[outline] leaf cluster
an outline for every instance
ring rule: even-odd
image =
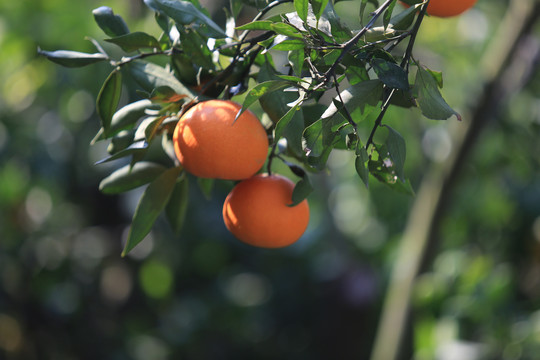
[[[267,130],[273,141],[268,163],[268,172],[274,159],[284,162],[300,179],[293,195],[293,202],[298,203],[308,196],[312,189],[308,173],[325,170],[328,157],[333,149],[351,150],[356,158],[355,165],[358,175],[367,187],[371,176],[396,190],[413,194],[412,188],[405,175],[406,142],[398,132],[382,121],[389,106],[418,107],[426,118],[443,120],[457,114],[441,97],[442,75],[426,68],[413,58],[413,46],[427,6],[422,2],[397,13],[396,0],[361,0],[358,28],[350,28],[342,22],[334,7],[335,0],[278,0],[272,1],[230,0],[225,26],[218,25],[197,0],[145,0],[162,32],[157,36],[138,31],[132,32],[123,19],[106,6],[93,10],[95,21],[107,37],[103,40],[118,47],[123,56],[113,58],[97,40],[89,39],[96,47],[95,54],[63,50],[38,52],[50,60],[66,67],[78,67],[106,61],[112,68],[97,97],[96,107],[102,126],[92,142],[109,141],[109,155],[98,163],[124,159],[123,165],[100,183],[103,193],[114,194],[147,185],[133,217],[133,224],[124,252],[128,252],[146,236],[161,212],[165,212],[175,232],[180,230],[187,206],[187,177],[174,155],[171,135],[181,114],[193,104],[211,98],[243,98],[241,113],[257,102],[273,122]],[[139,98],[124,106],[119,106],[126,77],[137,83]],[[237,26],[236,20],[243,7],[255,7],[258,13],[251,22]],[[157,162],[148,155],[153,143],[160,148],[164,158]],[[202,179],[199,183],[207,193],[212,182]],[[366,135],[361,132],[361,127],[371,129]]]

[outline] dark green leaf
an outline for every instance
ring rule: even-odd
[[[386,141],[386,146],[391,159],[393,163],[393,167],[395,171],[397,176],[403,181],[405,180],[404,173],[404,167],[406,156],[406,146],[405,141],[401,135],[395,130],[386,124],[385,126],[389,131]]]
[[[211,194],[213,189],[214,183],[214,179],[201,178],[197,178],[199,188],[200,188],[207,200],[211,199]]]
[[[293,117],[300,107],[300,104],[297,104],[294,106],[277,122],[274,133],[275,140],[279,140],[281,137],[284,131],[287,127],[293,118]]]
[[[298,50],[289,51],[288,56],[288,60],[290,65],[291,65],[293,72],[296,76],[301,76],[302,74],[303,67],[304,61],[304,51],[300,49]]]
[[[145,141],[137,141],[132,144],[126,148],[108,157],[98,161],[95,163],[96,165],[101,164],[122,158],[131,155],[138,156],[136,155],[144,154],[147,150],[149,144]]]
[[[122,88],[122,77],[121,72],[115,69],[110,74],[105,81],[97,97],[96,104],[96,110],[100,118],[105,133],[106,135],[109,131],[113,115],[116,111],[120,99]]]
[[[51,61],[63,66],[68,67],[80,67],[92,64],[98,62],[103,61],[109,59],[104,54],[98,53],[94,53],[92,54],[73,51],[64,50],[50,51],[45,51],[38,48],[38,54],[42,55],[46,57]]]
[[[132,225],[129,232],[127,241],[121,256],[125,256],[130,251],[146,237],[152,228],[156,220],[165,207],[174,189],[178,177],[182,170],[182,167],[176,167],[165,171],[151,183],[146,189],[141,198],[133,216]]]
[[[190,2],[177,0],[154,0],[153,3],[162,11],[176,22],[183,25],[188,25],[195,23],[207,27],[206,33],[210,36],[216,38],[222,38],[227,37],[225,33],[217,24]]]
[[[157,87],[166,86],[170,87],[178,94],[187,96],[191,98],[195,97],[194,93],[177,80],[171,72],[160,66],[155,64],[141,61],[134,61],[125,66],[138,84],[146,91],[150,93]]]
[[[100,182],[99,189],[106,194],[116,194],[131,190],[151,182],[166,170],[166,167],[162,165],[150,162],[138,162],[133,166],[127,165],[117,170]]]
[[[371,62],[373,69],[377,75],[380,80],[386,85],[391,88],[403,90],[408,90],[409,86],[408,77],[406,71],[400,67],[396,64],[379,58],[374,58]]]
[[[165,212],[168,221],[174,233],[178,236],[181,230],[184,223],[187,212],[188,207],[189,193],[188,178],[185,176],[177,180],[176,184],[166,207]]]
[[[417,12],[417,8],[413,6],[408,8],[401,12],[391,19],[390,23],[393,29],[398,30],[405,30],[409,28],[412,24],[414,20],[415,16]]]
[[[424,67],[418,65],[418,69],[414,86],[414,90],[417,95],[417,102],[421,110],[423,115],[430,119],[437,120],[445,120],[454,115],[461,121],[461,115],[459,114],[450,107],[443,98],[439,91],[437,82],[431,73],[427,71]]]
[[[139,119],[144,116],[147,109],[158,109],[159,107],[147,99],[143,99],[132,103],[125,106],[116,111],[112,117],[110,128],[106,136],[107,137],[113,136],[122,130],[128,129],[132,128]]]
[[[297,205],[306,199],[313,190],[313,187],[307,175],[304,175],[304,176],[296,185],[293,191],[292,198],[292,204],[288,206],[293,206]]]
[[[94,18],[99,27],[103,30],[105,34],[111,37],[115,37],[127,34],[129,33],[129,29],[127,25],[123,19],[119,16],[114,14],[113,10],[109,7],[105,6],[100,7],[93,10]]]
[[[356,151],[355,168],[357,173],[366,186],[367,188],[369,185],[369,171],[366,165],[369,159],[366,149],[358,142],[358,146]]]
[[[275,91],[286,87],[291,85],[291,83],[287,81],[281,80],[270,80],[258,84],[249,91],[246,96],[243,103],[241,111],[236,115],[236,119],[255,102],[267,93]]]
[[[300,18],[305,22],[307,21],[309,5],[309,1],[307,0],[294,0],[294,6],[297,13]]]
[[[107,148],[107,152],[112,155],[113,155],[125,149],[130,146],[133,142],[135,130],[125,130],[121,131],[111,139],[111,141]]]
[[[129,52],[135,51],[144,48],[160,49],[160,45],[158,40],[154,37],[146,33],[142,32],[134,32],[128,34],[116,37],[109,39],[105,39],[105,41],[112,43],[121,47],[124,51]]]

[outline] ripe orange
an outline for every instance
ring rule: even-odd
[[[427,10],[427,14],[438,17],[451,17],[459,15],[469,9],[473,7],[477,0],[430,0]]]
[[[241,106],[231,101],[223,100],[209,100],[197,104],[189,109],[179,120],[173,135],[173,142],[176,156],[187,171],[198,177],[232,180],[239,180],[249,178],[262,168],[265,162],[268,150],[268,141],[266,131],[256,116],[251,111],[245,111],[235,122],[234,120]]]
[[[268,248],[278,248],[290,245],[297,241],[307,228],[309,221],[309,206],[306,199],[294,206],[289,206],[292,202],[292,193],[295,185],[291,180],[279,175],[258,174],[237,184],[228,195],[223,206],[223,219],[228,230],[243,242],[254,246]]]

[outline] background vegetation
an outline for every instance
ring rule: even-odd
[[[296,245],[280,250],[260,250],[241,244],[226,232],[219,210],[231,183],[219,182],[208,200],[196,185],[191,187],[188,217],[180,237],[175,237],[164,221],[126,258],[119,257],[138,195],[107,196],[99,193],[98,183],[113,167],[92,164],[106,155],[106,148],[88,145],[100,125],[94,110],[95,98],[109,69],[105,64],[69,71],[38,57],[36,48],[93,51],[85,37],[104,38],[92,17],[93,8],[106,5],[125,18],[130,27],[157,33],[152,16],[140,1],[10,1],[0,3],[0,324],[0,359],[367,359],[371,353],[385,293],[414,198],[391,191],[373,180],[367,190],[356,175],[352,155],[335,150],[329,162],[329,172],[312,177],[316,190],[309,198],[313,215],[306,235]],[[526,85],[497,104],[500,110],[465,160],[437,235],[438,246],[430,251],[414,290],[413,307],[402,359],[536,359],[540,351],[540,126],[539,72],[525,73]],[[465,116],[463,122],[425,120],[417,110],[391,109],[385,119],[405,137],[408,146],[406,172],[416,190],[430,165],[445,163],[456,148],[453,138],[482,94],[486,73],[495,58],[485,57],[490,46],[510,34],[496,32],[510,5],[505,0],[479,0],[475,9],[458,18],[447,20],[429,18],[423,23],[415,55],[432,69],[444,71],[444,95],[448,102]],[[356,21],[358,2],[342,1],[335,5],[347,21]],[[540,29],[535,29],[520,51],[537,56]],[[220,8],[212,2],[218,21]]]

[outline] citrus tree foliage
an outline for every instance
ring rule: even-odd
[[[155,13],[155,20],[162,31],[158,34],[131,31],[123,19],[106,6],[92,11],[96,22],[106,35],[103,41],[116,45],[124,54],[119,57],[108,54],[97,40],[90,38],[96,49],[95,54],[64,50],[39,52],[50,60],[66,67],[86,66],[99,62],[109,62],[112,68],[97,97],[96,108],[101,120],[101,128],[92,142],[109,141],[109,155],[101,163],[127,158],[130,163],[119,168],[101,182],[100,188],[104,193],[116,194],[148,184],[136,210],[124,254],[128,252],[147,235],[158,216],[164,211],[174,229],[179,232],[187,205],[187,177],[175,156],[171,137],[179,117],[194,103],[212,98],[232,98],[241,94],[242,112],[257,102],[271,121],[267,129],[271,142],[268,160],[268,170],[274,160],[284,161],[299,178],[292,200],[298,204],[312,191],[308,174],[324,170],[332,149],[345,149],[354,152],[356,171],[367,187],[371,177],[400,192],[414,193],[404,171],[407,144],[399,133],[382,120],[389,106],[418,107],[425,117],[436,120],[460,117],[443,99],[439,90],[443,86],[442,75],[425,67],[413,54],[414,43],[424,17],[427,1],[408,1],[412,6],[405,8],[397,5],[397,0],[361,0],[358,28],[350,28],[341,21],[334,9],[335,0],[230,0],[225,26],[219,26],[196,0],[145,0],[145,4]],[[123,82],[129,78],[136,83],[140,98],[119,108]],[[259,13],[249,22],[238,26],[236,20],[244,7],[255,7]],[[149,160],[147,154],[152,146],[160,147],[166,161],[158,163]],[[206,191],[211,187],[211,180],[200,179],[201,188]]]

